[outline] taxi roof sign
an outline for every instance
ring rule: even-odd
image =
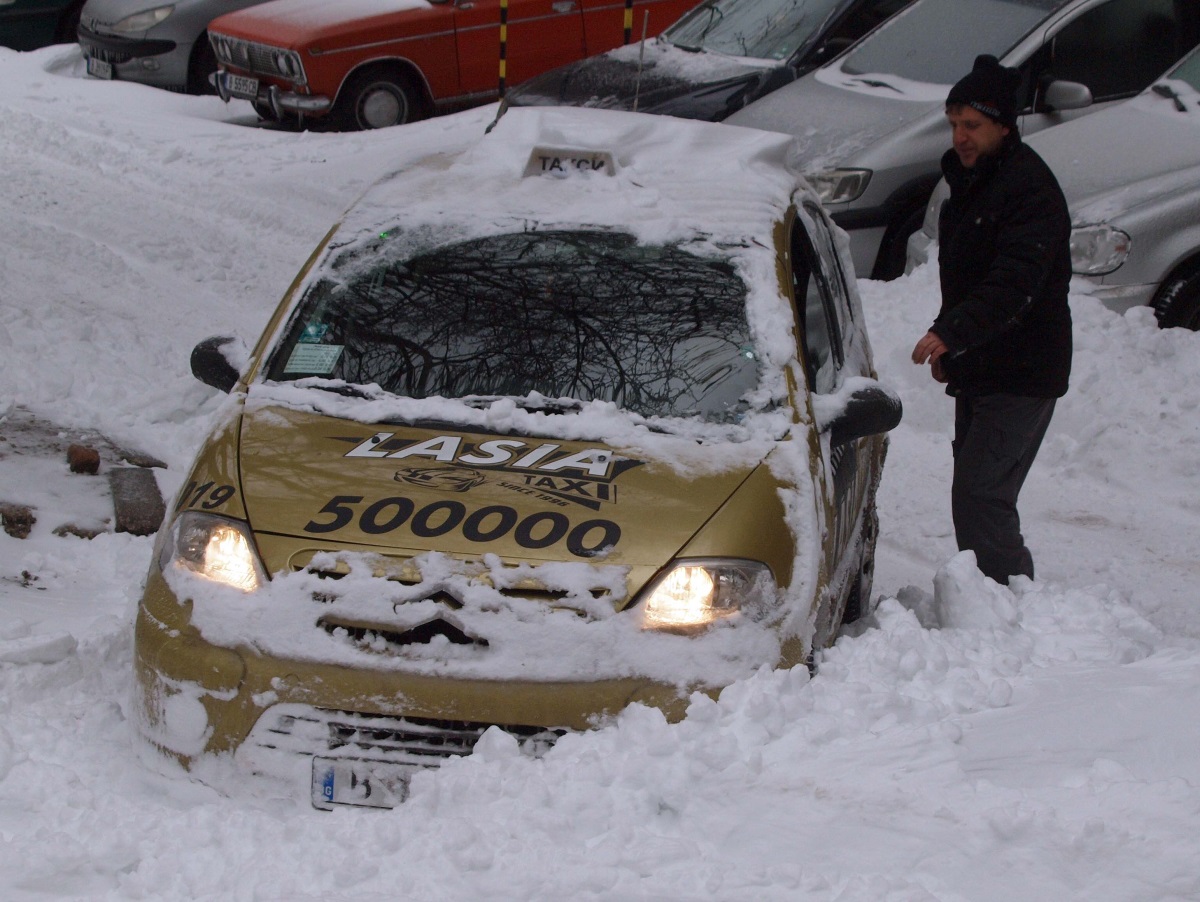
[[[611,152],[604,151],[560,148],[537,146],[532,151],[523,173],[523,177],[538,176],[567,177],[588,172],[599,172],[608,176],[615,175],[616,167]]]

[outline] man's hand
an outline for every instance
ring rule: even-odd
[[[927,332],[917,343],[912,353],[912,361],[919,366],[926,363],[935,364],[940,371],[939,358],[947,352],[948,348],[938,336],[931,332]]]

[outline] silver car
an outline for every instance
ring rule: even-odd
[[[726,122],[792,133],[801,139],[801,164],[837,223],[849,232],[858,275],[889,279],[904,272],[907,238],[919,228],[929,196],[940,177],[940,159],[951,143],[943,106],[950,87],[971,69],[977,54],[989,53],[1022,72],[1021,132],[1030,135],[1138,94],[1200,40],[1200,0],[917,0],[841,56],[729,117]]]
[[[207,24],[217,16],[255,5],[263,0],[177,0],[168,4],[156,0],[87,0],[81,12],[78,36],[88,75],[98,78],[133,81],[171,90],[196,94],[215,93],[208,76],[216,70],[216,61],[207,36]]]
[[[1034,135],[1028,142],[1051,166],[1064,190],[1072,214],[1072,260],[1074,273],[1088,283],[1091,294],[1118,312],[1148,304],[1153,306],[1161,326],[1200,329],[1200,51],[1199,47],[1139,96],[1089,117]],[[930,259],[936,247],[938,214],[949,191],[943,179],[931,199],[922,229],[909,239],[908,270]]]

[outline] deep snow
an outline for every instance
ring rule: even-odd
[[[103,491],[58,459],[18,453],[0,441],[0,500],[37,504],[40,518],[28,540],[0,536],[0,898],[460,899],[999,900],[1198,900],[1200,889],[1200,613],[1195,611],[1200,461],[1200,335],[1158,330],[1148,309],[1117,317],[1084,294],[1072,295],[1077,350],[1074,375],[1025,490],[1021,509],[1039,578],[1008,590],[987,582],[954,547],[949,515],[951,401],[907,355],[937,309],[936,273],[926,267],[895,283],[861,283],[878,371],[906,403],[882,483],[877,614],[823,656],[820,672],[764,672],[727,690],[719,702],[697,699],[686,722],[669,726],[655,711],[633,708],[607,729],[566,739],[539,762],[492,734],[473,756],[416,778],[411,799],[393,812],[321,811],[247,791],[233,799],[141,760],[125,714],[131,680],[131,623],[152,540],[107,532],[91,540],[52,534],[61,521],[95,524],[104,516]],[[250,108],[83,78],[74,48],[0,54],[0,411],[31,412],[61,425],[64,440],[90,429],[167,461],[159,483],[171,495],[221,401],[187,372],[190,347],[214,332],[254,339],[297,270],[341,211],[377,176],[405,165],[438,142],[464,142],[490,122],[494,107],[372,134],[297,134],[253,128]]]

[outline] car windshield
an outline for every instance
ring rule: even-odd
[[[910,81],[932,84],[953,84],[972,68],[976,56],[985,53],[1001,58],[1051,13],[1067,4],[1068,0],[921,0],[898,14],[882,26],[847,55],[842,64],[842,72],[854,75],[891,74]]]
[[[697,417],[713,422],[729,422],[746,410],[740,398],[757,385],[758,369],[746,322],[746,286],[728,261],[698,256],[675,246],[640,245],[629,234],[595,231],[533,231],[464,241],[405,259],[387,256],[387,238],[367,254],[347,255],[328,277],[310,287],[270,365],[269,378],[282,382],[314,376],[379,387],[401,396],[461,398],[527,397],[532,391],[552,399],[612,401],[642,416]]]
[[[663,38],[673,44],[691,50],[703,50],[734,56],[774,60],[787,59],[809,41],[830,15],[845,0],[713,0],[698,7],[664,32]]]

